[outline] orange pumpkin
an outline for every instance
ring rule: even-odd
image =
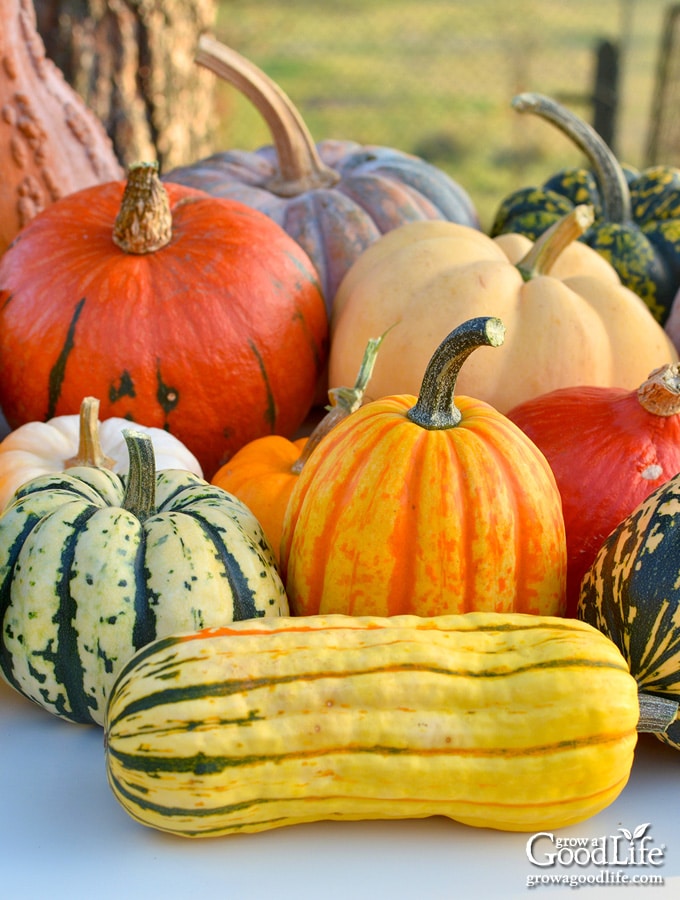
[[[295,485],[285,515],[279,564],[292,610],[297,615],[340,613],[358,615],[416,614],[429,616],[478,610],[512,611],[560,616],[565,609],[566,541],[559,491],[545,457],[517,426],[485,402],[453,394],[459,369],[475,348],[501,345],[505,329],[497,318],[481,317],[463,323],[444,340],[431,359],[418,397],[398,394],[368,403],[336,426],[310,456]]]
[[[292,441],[277,435],[268,435],[250,442],[240,449],[213,477],[212,483],[234,495],[250,509],[259,521],[278,559],[284,518],[291,493],[306,461],[325,435],[342,420],[362,405],[382,337],[369,340],[355,384],[352,388],[337,388],[328,392],[330,404],[326,413],[308,435]]]
[[[267,433],[292,436],[308,414],[327,353],[328,318],[314,268],[298,244],[267,216],[235,201],[216,199],[195,189],[159,182],[156,165],[140,165],[130,169],[128,182],[111,182],[68,195],[34,218],[0,260],[0,404],[11,427],[78,411],[82,397],[90,393],[100,398],[102,419],[117,416],[170,431],[196,455],[207,479],[243,444]]]

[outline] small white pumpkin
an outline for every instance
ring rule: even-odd
[[[82,402],[79,414],[57,416],[44,422],[36,421],[29,422],[8,433],[0,443],[0,510],[5,508],[18,488],[35,477],[60,472],[77,465],[101,465],[118,474],[127,473],[129,464],[129,455],[122,431],[133,424],[125,418],[113,417],[98,422],[99,400],[87,396]],[[148,427],[134,423],[136,429],[148,435],[153,445],[157,470],[176,469],[187,470],[203,478],[202,469],[196,457],[178,438],[160,428]]]

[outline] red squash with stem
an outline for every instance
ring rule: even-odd
[[[567,541],[567,614],[575,617],[582,580],[608,535],[653,491],[680,471],[680,365],[668,364],[656,370],[635,390],[611,387],[583,386],[568,387],[548,392],[518,405],[507,414],[544,453],[554,473],[562,499]]]

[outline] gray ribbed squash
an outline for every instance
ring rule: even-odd
[[[130,474],[122,477],[103,468],[79,467],[34,479],[21,488],[0,519],[0,673],[19,692],[57,716],[76,722],[102,724],[107,696],[118,671],[133,653],[153,640],[179,630],[222,625],[241,619],[288,613],[287,600],[270,547],[256,518],[238,499],[187,471],[167,470],[156,473],[151,440],[137,431],[125,434],[130,453]]]

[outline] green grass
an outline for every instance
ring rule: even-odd
[[[515,94],[528,89],[566,99],[573,110],[590,120],[595,46],[600,39],[623,40],[625,48],[616,150],[620,159],[638,167],[643,165],[666,0],[514,0],[481,0],[477,5],[461,0],[362,0],[288,0],[256,2],[249,0],[221,0],[216,36],[255,63],[280,85],[299,109],[315,140],[332,137],[390,146],[422,156],[444,169],[468,190],[486,228],[503,196],[520,186],[539,183],[562,167],[582,163],[580,156],[549,124],[511,111],[510,100]],[[253,149],[271,141],[267,128],[252,106],[229,85],[219,83],[215,149]]]

